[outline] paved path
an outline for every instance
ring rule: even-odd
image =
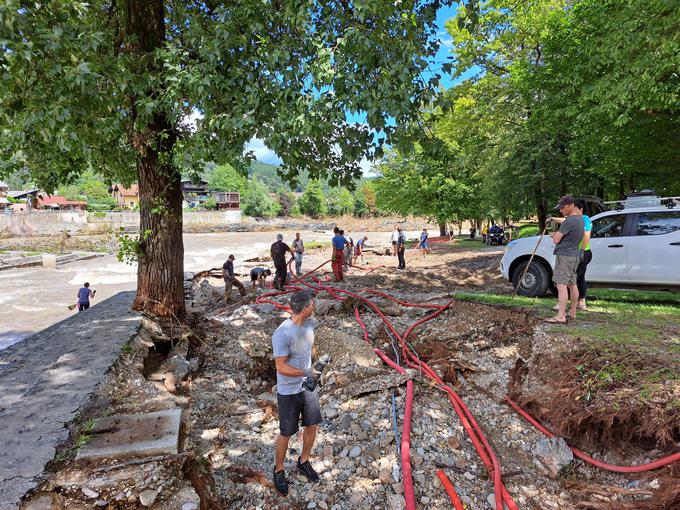
[[[108,369],[118,357],[121,347],[136,333],[139,323],[139,315],[129,310],[135,292],[122,292],[80,313],[76,314],[0,352],[0,510],[17,508],[24,494],[38,485],[45,466],[54,456],[56,447],[68,437],[68,430],[65,425],[73,419],[95,389],[105,378]]]

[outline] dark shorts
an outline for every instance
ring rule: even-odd
[[[87,310],[90,306],[90,303],[78,303],[78,305],[77,306],[79,311],[83,311]]]
[[[281,435],[287,437],[293,436],[299,429],[299,423],[301,417],[303,427],[321,424],[322,420],[319,401],[318,388],[313,393],[305,389],[299,393],[292,395],[283,395],[277,394],[280,428]]]
[[[257,281],[260,276],[263,276],[264,273],[262,272],[259,273],[251,271],[250,274],[250,280],[253,281]]]

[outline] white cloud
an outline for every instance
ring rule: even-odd
[[[282,161],[274,151],[268,148],[262,140],[254,137],[250,140],[246,146],[246,152],[252,152],[257,160],[266,163],[277,165],[282,164]]]
[[[364,158],[360,161],[359,165],[362,169],[362,173],[364,177],[373,177],[377,175],[378,175],[372,168],[374,164],[374,163],[370,161],[365,158]]]

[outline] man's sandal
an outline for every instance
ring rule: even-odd
[[[567,324],[567,320],[561,321],[554,317],[551,318],[543,319],[543,322],[551,324],[556,324],[565,325]]]

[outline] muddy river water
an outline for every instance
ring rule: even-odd
[[[119,292],[136,289],[136,265],[128,265],[118,262],[114,254],[62,265],[55,269],[37,267],[0,271],[0,350],[77,312],[68,310],[68,305],[75,303],[77,291],[88,280],[92,289],[97,290],[93,305]],[[275,239],[276,232],[257,232],[237,233],[224,233],[184,234],[185,259],[185,271],[198,271],[221,266],[230,252],[236,256],[236,271],[239,272],[239,261],[267,253],[271,244]],[[386,246],[389,242],[390,232],[367,232],[369,246]],[[331,232],[301,231],[303,241],[330,241]],[[294,231],[282,231],[285,241],[290,244],[294,237]],[[409,238],[417,237],[417,232],[406,232]],[[352,232],[355,241],[363,233]]]

